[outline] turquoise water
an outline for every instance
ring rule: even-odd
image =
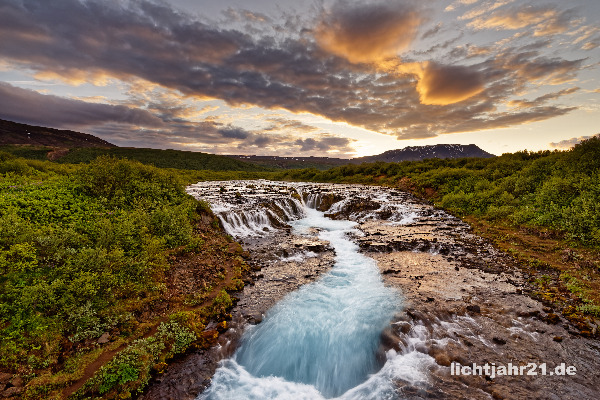
[[[406,366],[419,364],[419,360],[397,355],[392,349],[387,355],[388,359],[383,369],[376,356],[381,333],[401,306],[400,296],[398,292],[384,285],[375,261],[359,253],[357,245],[347,238],[347,233],[354,229],[355,223],[348,221],[335,221],[324,217],[322,213],[312,209],[306,209],[306,218],[291,222],[296,232],[301,233],[313,227],[320,230],[320,238],[329,241],[336,254],[335,266],[317,281],[304,286],[287,296],[268,312],[262,323],[247,329],[233,358],[223,361],[214,376],[211,385],[198,399],[274,399],[369,398],[380,399],[393,397],[393,377],[410,378],[420,374],[415,368],[408,368],[407,377],[402,372]],[[412,358],[420,356],[411,354]]]

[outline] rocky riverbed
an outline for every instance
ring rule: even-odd
[[[408,399],[442,398],[469,399],[597,399],[600,392],[600,343],[595,339],[582,337],[579,330],[560,315],[529,296],[530,288],[514,259],[497,251],[483,239],[472,234],[467,224],[405,193],[385,188],[354,185],[311,184],[259,181],[237,182],[206,182],[191,186],[188,191],[193,195],[208,201],[224,226],[250,254],[248,261],[253,270],[234,310],[229,330],[220,336],[218,344],[212,349],[191,354],[172,365],[167,372],[154,382],[142,399],[193,399],[206,388],[219,360],[232,355],[245,328],[261,321],[266,311],[287,294],[304,284],[316,279],[333,265],[334,255],[328,243],[317,238],[317,232],[296,233],[289,228],[289,221],[303,217],[303,207],[317,208],[333,219],[349,219],[358,223],[353,239],[364,254],[376,260],[385,283],[400,290],[403,298],[403,308],[382,334],[379,355],[383,368],[418,368],[413,374],[393,373],[397,398]],[[546,363],[547,375],[562,363],[576,368],[576,374],[567,376],[542,376],[540,367],[536,368],[537,375],[514,376],[470,375],[451,375],[452,363],[502,366]]]

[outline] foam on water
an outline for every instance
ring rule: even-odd
[[[347,233],[354,229],[355,223],[328,219],[322,213],[312,209],[306,209],[306,218],[290,222],[298,234],[316,228],[320,230],[320,238],[329,241],[336,253],[336,261],[332,270],[313,283],[304,286],[287,296],[269,311],[262,323],[247,329],[233,358],[222,362],[214,376],[211,385],[198,399],[319,399],[339,397],[345,399],[377,399],[394,398],[394,378],[410,382],[426,381],[425,363],[423,359],[431,357],[409,349],[404,355],[388,350],[386,364],[378,362],[376,355],[380,342],[380,334],[390,323],[391,319],[401,306],[400,294],[384,285],[375,261],[359,253],[358,246],[347,238]]]

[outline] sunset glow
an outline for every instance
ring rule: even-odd
[[[91,133],[120,146],[182,149],[227,154],[288,155],[350,157],[376,154],[394,148],[442,143],[475,144],[494,154],[513,151],[567,148],[581,138],[598,134],[600,87],[598,68],[600,60],[600,2],[593,0],[564,2],[505,0],[408,1],[234,1],[209,2],[197,1],[3,0],[0,5],[0,119]]]

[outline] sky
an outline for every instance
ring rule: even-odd
[[[600,25],[600,1],[596,0],[385,0],[361,1],[339,0],[51,0],[0,0],[0,119],[89,133],[120,146],[166,148],[224,154],[298,156],[361,157],[408,146],[448,143],[475,144],[494,155],[523,150],[567,149],[581,140],[600,133]]]

